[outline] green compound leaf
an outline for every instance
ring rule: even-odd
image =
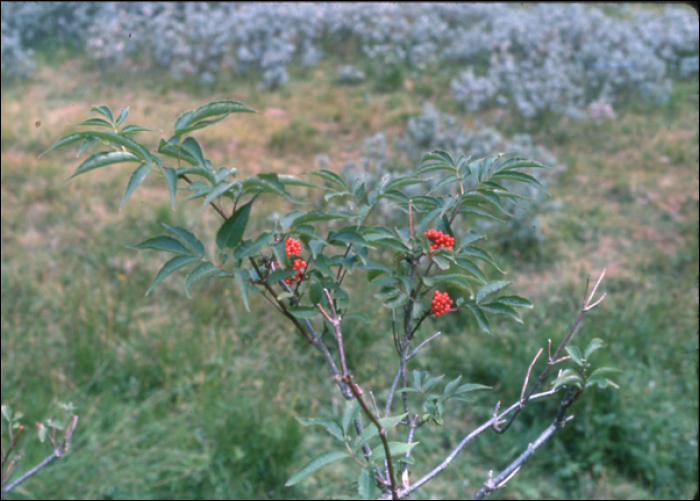
[[[187,278],[185,288],[187,297],[191,299],[189,290],[192,284],[201,279],[211,275],[224,276],[229,274],[216,267],[210,262],[204,262],[195,268],[194,268]]]
[[[399,455],[402,455],[411,450],[421,442],[414,442],[409,444],[402,442],[389,442],[389,451],[392,458],[398,458]],[[376,464],[378,461],[382,461],[386,458],[385,450],[383,445],[378,445],[372,452],[372,462]]]
[[[514,307],[522,307],[532,309],[534,305],[528,299],[515,295],[510,296],[501,296],[496,299],[491,303],[499,303]]]
[[[144,181],[146,177],[151,171],[151,166],[143,162],[132,174],[129,181],[126,189],[125,194],[121,202],[119,207],[119,211],[121,211],[123,206],[127,200],[139,185]]]
[[[465,303],[465,306],[467,306],[475,317],[477,321],[480,328],[484,331],[490,335],[493,335],[490,330],[490,327],[487,319],[483,311],[476,304],[472,303]]]
[[[511,283],[510,282],[504,281],[497,281],[485,285],[478,291],[476,299],[476,304],[480,303],[485,297],[502,289]]]
[[[174,127],[174,131],[175,135],[180,136],[188,132],[206,127],[222,120],[227,117],[230,113],[241,112],[257,112],[237,101],[225,100],[208,103],[195,110],[189,111],[182,114],[176,121]],[[211,120],[204,120],[212,117],[219,117]]]
[[[319,310],[317,308],[313,307],[299,306],[294,307],[288,307],[288,311],[297,318],[305,319],[309,319],[319,314]]]
[[[101,118],[91,118],[74,125],[81,126],[105,126],[113,130],[113,124]]]
[[[155,286],[159,284],[162,280],[175,271],[194,262],[199,261],[198,257],[189,255],[191,256],[177,256],[165,263],[156,276],[153,282],[144,296],[148,296]]]
[[[185,247],[176,239],[166,236],[161,236],[149,239],[137,245],[129,248],[138,249],[148,248],[179,254],[193,256],[192,252]]]
[[[125,121],[128,116],[129,112],[129,108],[128,107],[121,110],[119,115],[115,123],[115,126],[118,127]]]
[[[319,455],[308,463],[285,483],[285,486],[289,487],[303,480],[328,465],[351,456],[348,453],[343,451],[332,451]]]
[[[100,152],[92,155],[82,163],[80,165],[68,179],[71,179],[79,175],[94,169],[118,163],[127,162],[139,162],[143,161],[137,156],[128,152],[115,151],[113,152]]]
[[[330,419],[320,418],[300,418],[296,418],[303,426],[320,426],[325,427],[330,434],[340,441],[344,443],[344,438],[343,433],[338,424]]]
[[[344,412],[343,419],[343,431],[346,436],[351,422],[355,420],[360,410],[360,403],[356,400],[352,400],[354,401],[347,402]]]
[[[374,499],[375,485],[375,481],[372,467],[369,466],[363,469],[358,480],[358,493],[361,499],[368,500]]]
[[[255,198],[253,198],[250,202],[239,208],[230,218],[225,221],[218,231],[216,237],[216,243],[218,248],[222,250],[226,248],[235,248],[241,241],[249,219],[251,208]]]
[[[199,257],[203,257],[205,252],[204,247],[202,243],[194,234],[187,230],[183,228],[169,225],[164,223],[162,223],[164,227],[172,231],[184,240],[187,245],[197,253]]]
[[[163,171],[166,180],[168,184],[171,197],[171,204],[172,210],[175,210],[175,206],[177,187],[177,181],[178,177],[174,168],[168,168]]]

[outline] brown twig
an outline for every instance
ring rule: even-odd
[[[379,421],[370,410],[362,397],[362,391],[353,380],[352,374],[348,374],[343,377],[344,382],[348,385],[363,409],[365,413],[377,428],[384,447],[386,459],[388,464],[389,476],[391,487],[392,500],[399,500],[396,482],[394,472],[392,459],[387,438],[387,434],[386,431]]]
[[[496,422],[493,425],[493,430],[497,433],[502,434],[507,430],[537,388],[554,365],[566,359],[566,356],[560,359],[556,358],[570,340],[575,332],[584,314],[600,303],[604,299],[606,294],[603,294],[601,298],[593,304],[590,304],[596,291],[606,272],[604,268],[599,279],[590,296],[586,299],[590,278],[590,274],[587,279],[584,296],[584,301],[581,309],[575,321],[570,330],[553,355],[550,356],[547,365],[523,399],[521,396],[521,405],[509,419],[501,429]]]

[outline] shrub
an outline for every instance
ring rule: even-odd
[[[509,282],[490,279],[479,263],[500,272],[496,259],[476,244],[485,237],[464,229],[463,215],[489,216],[488,210],[502,210],[501,198],[510,193],[499,184],[507,180],[541,187],[540,183],[521,169],[545,167],[538,162],[520,157],[504,159],[499,154],[472,161],[461,155],[456,159],[442,150],[423,155],[420,166],[410,175],[385,176],[373,184],[357,179],[353,183],[327,168],[312,171],[315,182],[288,175],[265,173],[245,177],[225,167],[215,167],[189,132],[207,127],[234,113],[254,111],[237,101],[216,101],[183,114],[175,121],[173,137],[161,140],[155,153],[133,138],[136,132],[151,130],[139,125],[124,125],[129,109],[122,110],[116,119],[107,105],[92,107],[100,116],[78,124],[94,128],[61,137],[48,151],[80,142],[82,150],[98,143],[108,148],[83,160],[71,177],[102,167],[130,162],[138,164],[128,183],[122,205],[153,170],[164,178],[174,208],[179,189],[190,192],[188,199],[202,199],[201,208],[211,207],[224,219],[214,238],[218,255],[210,257],[198,236],[185,228],[164,224],[168,234],[148,238],[132,248],[155,250],[173,254],[156,275],[146,295],[176,270],[189,269],[184,288],[189,297],[192,284],[214,278],[237,284],[241,301],[248,307],[250,300],[266,299],[271,311],[286,319],[301,340],[320,352],[334,383],[348,402],[341,422],[323,418],[297,418],[304,426],[321,426],[343,445],[336,450],[322,453],[301,467],[285,484],[294,485],[331,463],[350,458],[360,467],[355,474],[360,497],[403,498],[437,476],[474,437],[488,430],[502,435],[531,401],[555,396],[561,400],[551,425],[517,458],[494,477],[490,474],[474,497],[480,499],[505,485],[535,451],[572,418],[566,411],[590,388],[616,386],[607,376],[615,370],[604,367],[590,372],[590,356],[604,344],[595,338],[584,351],[567,345],[583,316],[606,297],[593,301],[604,272],[585,301],[572,328],[553,352],[549,346],[546,366],[529,386],[531,372],[542,348],[529,366],[520,399],[502,411],[498,402],[491,418],[463,439],[446,459],[425,476],[412,482],[410,471],[426,424],[441,426],[449,404],[465,399],[467,393],[490,388],[481,384],[461,382],[461,375],[442,386],[443,375],[431,377],[427,372],[414,370],[409,383],[408,362],[441,333],[437,332],[416,346],[419,330],[446,314],[469,314],[481,331],[491,334],[490,317],[501,315],[522,323],[517,309],[533,307],[525,297],[503,293]],[[348,363],[343,340],[345,321],[363,315],[353,310],[351,294],[344,279],[354,271],[363,276],[390,318],[393,349],[397,352],[396,372],[381,414],[369,384],[356,382],[360,377]],[[297,204],[297,197],[287,189],[293,187],[320,191],[329,207],[315,201],[309,210],[296,209],[277,219],[266,231],[254,232],[248,224],[253,206],[260,207],[259,197],[276,196]],[[403,188],[422,184],[429,173],[441,173],[440,186],[453,188],[442,196],[410,195]],[[373,211],[385,199],[405,218],[391,229],[381,217],[372,225]],[[553,367],[567,361],[572,364],[552,381],[553,389],[535,393]],[[367,144],[368,150],[382,152],[382,137]],[[401,410],[393,411],[392,402],[401,399]],[[403,431],[399,440],[395,427]]]

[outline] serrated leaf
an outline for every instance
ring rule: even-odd
[[[101,118],[91,118],[73,125],[80,126],[105,126],[113,130],[113,124]]]
[[[592,377],[587,380],[585,386],[587,388],[597,385],[599,388],[604,389],[608,387],[606,386],[611,386],[617,389],[619,389],[618,385],[609,379],[605,378],[596,377]]]
[[[342,425],[343,423],[343,431],[344,435],[348,435],[348,429],[351,422],[355,420],[360,409],[360,403],[356,400],[352,400],[354,401],[346,402],[346,406],[344,411]]]
[[[502,289],[511,283],[504,281],[497,281],[484,285],[478,292],[476,298],[476,304],[480,303],[485,297]]]
[[[602,367],[595,370],[590,374],[589,378],[602,377],[612,374],[620,373],[624,372],[622,370],[610,367]]]
[[[229,182],[221,181],[214,185],[211,189],[205,199],[200,210],[204,211],[207,206],[215,199],[231,189],[231,188],[237,184],[241,184],[236,181]]]
[[[417,184],[425,182],[425,179],[415,176],[403,176],[389,182],[384,188],[385,192],[396,189],[406,186]]]
[[[389,442],[389,452],[392,458],[402,455],[411,450],[421,442],[414,442],[409,444],[402,442]],[[379,445],[372,450],[372,462],[376,464],[377,462],[381,461],[386,458],[385,450],[383,445]]]
[[[250,284],[248,280],[250,277],[250,273],[246,268],[242,268],[237,270],[235,275],[237,283],[241,292],[245,307],[246,311],[250,312],[249,304]]]
[[[312,318],[320,313],[316,307],[298,306],[288,307],[289,314],[290,313],[297,318],[306,319]]]
[[[114,122],[114,119],[112,113],[110,109],[107,105],[102,105],[98,106],[94,105],[91,107],[91,111],[94,111],[99,113],[106,117],[110,122]]]
[[[383,304],[388,308],[398,308],[402,306],[408,302],[409,301],[409,297],[404,294],[400,294],[397,298],[390,299]]]
[[[346,219],[355,218],[358,216],[352,212],[331,210],[327,211],[317,210],[313,210],[295,219],[292,224],[292,228],[296,228],[301,225],[304,224],[317,221],[324,221],[338,219]]]
[[[490,178],[496,180],[503,179],[507,179],[522,182],[533,185],[541,189],[551,196],[548,190],[535,178],[525,173],[514,171],[505,171],[496,174]]]
[[[297,274],[297,270],[289,268],[287,269],[278,269],[270,273],[268,279],[268,283],[274,284],[278,282],[278,281]]]
[[[582,378],[575,373],[569,369],[565,369],[559,377],[552,382],[554,389],[556,389],[564,385],[572,385],[576,386],[580,389],[582,389],[584,383]]]
[[[357,246],[362,246],[370,248],[374,248],[360,235],[360,233],[354,230],[344,230],[340,232],[336,232],[329,234],[327,239],[330,244],[333,241],[338,241],[347,244],[353,244]]]
[[[425,153],[422,157],[421,162],[432,160],[439,161],[443,161],[447,163],[452,166],[455,165],[453,160],[451,156],[447,152],[440,150],[435,150],[429,153]]]
[[[186,280],[185,289],[187,297],[191,299],[189,290],[192,284],[199,280],[208,276],[214,275],[221,271],[220,269],[216,267],[210,262],[203,262],[192,270],[192,271],[188,276]]]
[[[511,307],[507,305],[499,303],[498,301],[494,301],[489,303],[480,305],[483,310],[490,313],[504,315],[509,317],[521,324],[523,323],[518,313]]]
[[[366,428],[365,428],[361,435],[357,437],[357,438],[353,444],[353,450],[357,451],[372,438],[380,433],[375,425],[373,424]],[[405,413],[400,416],[385,418],[379,420],[380,425],[386,430],[390,430],[402,421],[408,414]]]
[[[449,396],[451,396],[457,386],[461,380],[462,376],[460,375],[459,377],[447,384],[444,390],[444,395]]]
[[[288,487],[297,483],[305,479],[309,476],[326,466],[339,460],[350,457],[347,452],[339,451],[332,451],[319,455],[308,463],[299,471],[288,480],[284,485]]]
[[[200,257],[204,256],[205,251],[204,247],[202,243],[194,234],[187,230],[183,228],[169,225],[164,223],[162,223],[164,227],[172,231],[184,240],[186,244],[190,246]]]
[[[202,149],[197,140],[191,137],[187,137],[180,145],[181,150],[185,152],[195,159],[198,167],[206,168],[206,162],[204,158]]]
[[[235,248],[241,241],[249,219],[251,208],[255,198],[241,207],[229,218],[222,225],[217,232],[216,239],[217,247],[222,250],[225,248]]]
[[[300,418],[298,417],[295,419],[305,426],[320,426],[325,427],[330,434],[337,439],[342,442],[344,442],[344,436],[342,431],[338,425],[334,421],[330,419],[320,418]]]
[[[510,296],[501,296],[492,302],[495,303],[499,303],[514,307],[522,307],[532,309],[534,305],[528,299],[515,295]]]
[[[179,116],[174,125],[174,131],[175,135],[180,136],[188,132],[206,127],[206,126],[214,124],[226,118],[230,113],[241,112],[252,112],[256,113],[256,111],[247,107],[240,102],[228,100],[221,100],[208,103],[195,110],[186,112]],[[219,117],[212,120],[204,120],[212,117]]]
[[[128,107],[121,110],[119,115],[115,123],[115,126],[118,127],[125,121],[128,116],[129,112],[129,108]]]
[[[492,387],[478,384],[472,384],[468,383],[459,387],[454,393],[455,395],[472,391],[486,389],[492,389]]]
[[[497,217],[485,211],[475,207],[467,206],[460,206],[458,213],[470,213],[474,214],[503,223],[506,221]]]
[[[140,249],[147,248],[169,252],[182,255],[193,256],[192,252],[181,244],[178,240],[167,236],[158,236],[160,237],[151,238],[135,246],[129,247],[133,249]]]
[[[326,169],[321,169],[310,172],[310,174],[321,178],[334,184],[338,186],[348,193],[351,191],[349,187],[346,183],[341,176],[334,172]]]
[[[137,156],[128,152],[115,151],[113,152],[100,152],[92,155],[82,163],[80,165],[68,179],[70,179],[91,170],[109,165],[125,162],[139,162],[142,160]]]
[[[487,284],[488,280],[484,273],[479,269],[477,265],[470,260],[463,257],[456,257],[455,262],[456,266],[468,272],[477,278],[482,284]]]
[[[423,392],[427,392],[434,386],[444,378],[444,375],[440,375],[442,376],[438,376],[430,378],[426,381],[423,387]]]
[[[143,162],[131,175],[126,189],[125,194],[121,202],[119,207],[119,211],[121,211],[123,206],[127,200],[139,185],[144,181],[146,177],[151,171],[151,166]]]
[[[298,204],[303,203],[294,199],[286,190],[283,184],[279,182],[276,174],[258,174],[260,175],[247,177],[242,183],[243,191],[249,193],[258,193],[265,192],[275,194],[283,197],[292,202]]]
[[[175,206],[177,189],[177,175],[176,171],[172,168],[168,168],[163,171],[166,180],[168,184],[171,197],[171,202],[172,210],[175,210]]]
[[[81,139],[85,139],[91,137],[95,137],[107,142],[117,144],[124,147],[137,156],[141,160],[150,164],[153,159],[148,151],[145,147],[133,140],[116,132],[96,131],[85,131],[70,134],[58,140],[51,148],[40,155],[40,157],[52,150],[58,147],[73,143]],[[120,153],[118,152],[109,152],[112,153]]]
[[[546,168],[545,166],[536,161],[521,157],[516,157],[508,160],[503,163],[496,168],[495,172],[497,173],[514,169],[523,168]]]
[[[126,125],[120,132],[121,134],[125,134],[138,132],[143,131],[155,131],[158,129],[153,129],[138,125]]]
[[[302,211],[292,211],[281,218],[280,221],[283,230],[288,229],[293,224],[294,220],[305,215],[306,213]]]
[[[79,149],[77,156],[79,158],[81,154],[85,151],[85,149],[95,142],[99,140],[98,139],[94,137],[89,137],[84,140]]]
[[[590,355],[598,349],[606,346],[605,342],[601,339],[595,338],[590,341],[584,352],[584,358],[589,359]]]
[[[486,262],[491,265],[495,268],[502,273],[505,271],[501,269],[494,260],[489,253],[477,247],[472,246],[468,246],[460,250],[460,255],[464,255],[473,256],[476,258]]]
[[[565,349],[569,354],[573,362],[582,367],[584,363],[583,358],[578,348],[574,346],[566,346]]]
[[[268,244],[272,237],[272,232],[263,232],[255,241],[242,241],[240,245],[234,250],[234,259],[239,260],[258,254],[261,248]]]
[[[484,313],[476,304],[472,303],[464,303],[470,310],[475,317],[480,328],[490,335],[493,335],[490,330],[489,324]]]
[[[327,255],[322,254],[313,260],[313,264],[325,275],[331,277],[335,277],[335,274],[331,267],[333,265]]]
[[[187,256],[177,256],[166,262],[157,274],[154,280],[144,296],[148,296],[155,286],[159,284],[162,280],[175,271],[194,262],[199,261],[199,257],[189,255]]]
[[[304,180],[292,175],[282,175],[278,175],[279,181],[281,183],[284,185],[300,186],[319,189],[328,190],[328,188],[319,184]]]
[[[375,484],[374,476],[372,466],[363,469],[359,477],[358,482],[358,493],[361,499],[370,500],[374,498]]]

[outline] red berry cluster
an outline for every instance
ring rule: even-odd
[[[287,238],[285,242],[286,248],[287,257],[289,258],[295,255],[299,255],[301,251],[301,243],[293,238]]]
[[[449,298],[449,296],[447,292],[442,293],[436,290],[434,293],[434,297],[431,306],[431,311],[436,317],[444,314],[450,311],[451,305],[453,304],[453,300]]]
[[[301,280],[305,269],[307,265],[306,261],[299,259],[295,259],[293,265],[293,269],[300,270],[292,277],[288,277],[284,279],[287,284],[297,283]]]
[[[435,250],[439,248],[447,248],[452,249],[455,243],[454,238],[447,234],[443,234],[442,231],[432,229],[422,234],[426,237],[431,241],[431,245],[430,249],[431,251]]]

